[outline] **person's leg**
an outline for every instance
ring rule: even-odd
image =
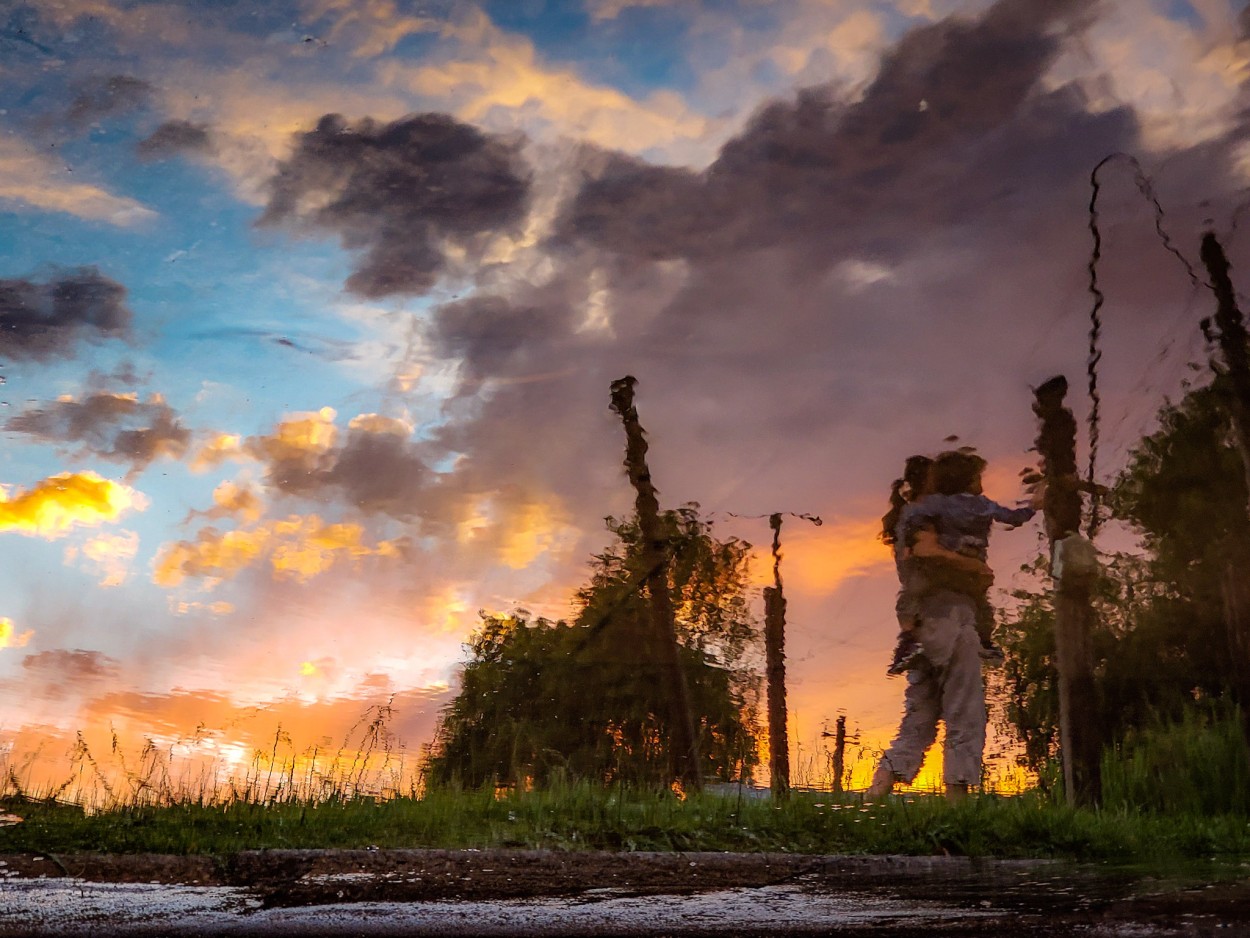
[[[880,797],[890,792],[897,781],[911,782],[918,774],[926,752],[936,739],[937,723],[940,714],[941,692],[939,681],[931,669],[923,666],[908,672],[903,714],[897,735],[882,757],[867,793],[870,797]]]
[[[941,714],[946,726],[944,758],[944,779],[949,790],[956,791],[980,784],[987,717],[984,683],[981,670],[980,641],[975,629],[975,605],[970,601],[952,608],[950,624],[959,630],[951,649],[951,654],[942,676],[941,697]]]
[[[993,631],[995,623],[995,615],[993,607],[989,600],[988,592],[978,594],[976,601],[976,618],[975,625],[981,645],[980,652],[982,659],[992,663],[998,663],[1004,660],[1005,656],[1001,648],[993,639]]]

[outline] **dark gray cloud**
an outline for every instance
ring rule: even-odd
[[[125,303],[127,289],[92,266],[58,273],[43,282],[25,278],[0,279],[0,357],[15,360],[47,361],[51,359],[72,357],[80,341],[106,338],[124,338],[129,337],[132,313]]]
[[[381,418],[358,418],[347,431],[344,440],[331,447],[293,445],[279,433],[248,438],[243,448],[266,466],[266,485],[285,495],[316,499],[340,499],[366,512],[383,514],[402,519],[412,519],[430,505],[432,488],[437,485],[438,476],[427,464],[427,447],[413,442],[401,423]]]
[[[888,245],[936,226],[948,225],[1011,192],[1003,188],[1030,185],[1027,174],[1059,176],[1076,161],[1088,162],[1132,138],[1133,123],[1124,113],[1092,119],[1068,89],[1048,97],[1037,92],[1038,82],[1060,49],[1065,33],[1078,28],[1090,0],[1064,0],[1043,4],[1025,0],[1002,0],[978,20],[950,19],[912,31],[884,56],[879,73],[858,102],[846,104],[835,86],[803,89],[791,101],[776,101],[761,109],[704,173],[648,165],[614,154],[573,200],[561,224],[561,235],[643,258],[706,257],[788,243],[829,244],[853,230],[855,239],[875,238]],[[1046,159],[1038,159],[1033,144],[1044,136]]]
[[[95,76],[80,83],[77,94],[66,111],[66,118],[70,123],[80,126],[105,118],[136,110],[147,104],[151,98],[153,89],[147,81],[123,74],[116,74],[108,76]]]
[[[3,427],[7,431],[26,434],[46,442],[83,444],[94,455],[131,464],[133,471],[140,471],[161,456],[178,459],[185,455],[192,435],[170,406],[158,397],[142,403],[133,396],[100,391],[92,393],[80,400],[63,399],[29,410],[10,419]]]
[[[115,677],[118,672],[118,661],[98,651],[78,649],[55,649],[24,656],[22,668],[53,682],[62,682],[69,684],[80,681]]]
[[[358,267],[346,283],[349,290],[367,297],[423,293],[433,286],[445,264],[442,244],[447,239],[469,248],[480,237],[517,226],[524,218],[528,205],[530,185],[528,170],[519,154],[519,142],[483,132],[443,114],[415,115],[387,124],[366,119],[353,124],[338,115],[325,115],[314,130],[298,136],[294,154],[282,164],[271,184],[271,198],[259,224],[300,226],[338,233],[345,247],[361,253]]]
[[[462,382],[471,387],[482,379],[496,375],[528,370],[549,371],[552,363],[544,354],[549,341],[567,333],[573,323],[572,312],[567,304],[553,297],[534,297],[537,302],[519,306],[501,296],[484,295],[444,305],[435,312],[429,335],[433,352],[440,357],[459,359],[462,364]],[[534,359],[533,352],[544,349],[542,358]]]
[[[420,449],[404,437],[391,433],[352,429],[324,479],[326,484],[338,488],[346,500],[361,510],[386,514],[398,518],[411,518],[422,512],[430,503],[432,488],[437,482],[437,476],[427,466]]]
[[[136,151],[140,158],[146,161],[158,160],[188,152],[195,153],[205,153],[213,151],[213,144],[208,124],[199,124],[184,120],[170,120],[163,123],[150,135],[136,144]]]

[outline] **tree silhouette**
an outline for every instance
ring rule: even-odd
[[[1111,513],[1137,530],[1148,555],[1121,554],[1110,557],[1094,593],[1099,622],[1092,635],[1099,720],[1107,728],[1109,742],[1158,719],[1176,719],[1196,700],[1221,698],[1237,688],[1236,658],[1230,655],[1221,582],[1230,545],[1244,541],[1247,533],[1245,480],[1217,389],[1209,387],[1190,391],[1179,403],[1166,405],[1159,414],[1159,429],[1137,443],[1111,494]],[[1054,753],[1058,712],[1054,651],[1054,605],[1044,589],[1017,590],[1015,611],[1004,618],[998,634],[1009,660],[990,680],[1007,726],[1024,744],[1027,764],[1040,770]],[[1044,557],[1033,564],[1039,574],[1044,568]]]
[[[460,692],[444,712],[428,769],[431,783],[479,787],[487,784],[546,783],[557,777],[661,786],[674,781],[665,666],[655,652],[646,597],[636,587],[646,574],[644,545],[637,521],[608,519],[615,542],[591,560],[591,578],[574,596],[576,614],[572,621],[531,620],[521,611],[508,616],[486,616],[470,642]],[[667,580],[679,639],[679,661],[686,678],[698,741],[700,777],[726,780],[746,777],[757,761],[755,711],[759,682],[753,665],[758,653],[758,628],[747,601],[750,545],[736,539],[718,540],[699,516],[695,505],[660,513],[662,532],[673,553]]]

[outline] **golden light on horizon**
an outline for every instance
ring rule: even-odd
[[[783,525],[781,536],[781,574],[788,590],[824,597],[834,592],[847,580],[857,576],[879,572],[893,563],[891,552],[878,538],[881,526],[878,518],[866,519],[833,519],[816,528],[803,520]],[[756,546],[757,558],[752,567],[752,581],[757,587],[773,583],[772,561],[768,543]]]

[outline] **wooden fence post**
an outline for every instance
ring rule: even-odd
[[[660,530],[658,497],[646,461],[648,447],[634,402],[635,377],[626,376],[611,383],[611,409],[621,417],[626,435],[626,455],[624,463],[628,477],[636,492],[635,502],[642,544],[642,558],[653,639],[666,675],[670,740],[668,750],[671,776],[680,780],[686,791],[701,789],[701,782],[694,724],[685,672],[681,665],[680,652],[669,588],[670,546]]]
[[[847,740],[846,729],[846,715],[840,715],[837,719],[835,725],[835,739],[832,763],[833,779],[832,791],[841,794],[843,790],[843,780],[845,761],[845,748]]]
[[[1217,302],[1215,339],[1219,346],[1223,360],[1223,373],[1212,363],[1233,430],[1234,444],[1241,457],[1248,490],[1250,494],[1250,342],[1230,276],[1230,265],[1221,245],[1213,233],[1207,232],[1202,239],[1200,256],[1207,270]],[[1241,709],[1243,735],[1250,744],[1250,585],[1247,581],[1250,558],[1250,546],[1245,535],[1226,545],[1227,561],[1220,577],[1229,647],[1234,667],[1235,690]],[[1246,510],[1250,520],[1250,501]],[[1204,333],[1209,326],[1204,320]]]
[[[772,546],[774,586],[764,588],[765,618],[765,642],[768,708],[770,789],[775,800],[785,800],[790,789],[789,754],[785,677],[784,641],[786,604],[780,570],[780,533],[782,518],[781,513],[773,513],[769,519],[773,535]]]
[[[1057,375],[1036,389],[1033,409],[1041,424],[1036,442],[1047,484],[1043,505],[1046,529],[1051,548],[1051,570],[1055,585],[1055,634],[1060,716],[1060,750],[1063,766],[1065,795],[1069,805],[1093,805],[1101,801],[1101,752],[1103,743],[1093,670],[1090,636],[1095,620],[1091,593],[1097,577],[1097,560],[1091,544],[1080,535],[1081,503],[1075,451],[1076,423],[1071,411],[1062,404],[1068,388],[1065,377]]]

